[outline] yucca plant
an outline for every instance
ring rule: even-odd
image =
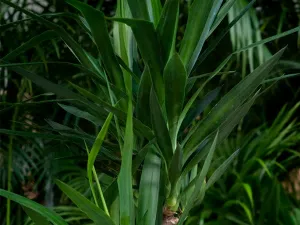
[[[213,188],[209,189],[207,193],[207,197],[204,201],[201,215],[205,224],[262,224],[266,225],[271,224],[288,224],[295,225],[300,222],[296,218],[298,211],[299,203],[291,194],[284,190],[282,183],[290,170],[298,166],[299,160],[299,153],[297,147],[300,141],[299,130],[299,123],[293,118],[299,107],[299,102],[291,109],[287,110],[286,106],[282,108],[274,121],[271,125],[266,124],[247,133],[240,133],[227,139],[216,151],[215,158],[216,162],[231,155],[234,149],[240,148],[240,153],[233,162],[232,166],[216,184]]]
[[[4,3],[16,9],[50,29],[25,43],[1,59],[1,65],[29,79],[46,90],[69,102],[71,105],[60,105],[67,111],[76,116],[91,122],[101,129],[95,140],[85,133],[56,123],[50,123],[62,136],[53,134],[31,133],[30,135],[36,137],[71,140],[86,148],[88,156],[87,175],[92,195],[92,200],[86,197],[64,182],[57,180],[56,184],[94,224],[146,224],[188,224],[191,210],[201,204],[206,192],[221,176],[238,153],[238,150],[228,158],[208,177],[207,176],[216,147],[223,141],[246,114],[259,94],[259,86],[266,78],[285,50],[281,50],[247,76],[230,91],[224,95],[204,118],[194,123],[194,119],[216,96],[216,90],[204,98],[202,104],[195,106],[196,101],[207,83],[221,73],[223,68],[234,54],[248,50],[265,43],[300,30],[300,27],[240,49],[225,58],[223,62],[210,74],[200,75],[195,74],[196,69],[216,47],[229,30],[247,11],[251,5],[247,5],[232,23],[214,39],[210,39],[210,34],[216,30],[219,24],[227,15],[233,1],[212,0],[195,0],[191,2],[184,37],[177,49],[176,37],[179,12],[179,0],[155,1],[142,1],[138,0],[118,1],[116,16],[112,18],[105,17],[102,12],[76,0],[66,1],[80,11],[83,17],[76,14],[54,14],[50,16],[67,16],[76,20],[95,45],[98,55],[93,55],[84,50],[72,37],[68,32],[42,15],[38,15],[24,9],[6,0],[0,0]],[[28,49],[42,42],[54,38],[61,38],[78,60],[79,64],[71,64],[93,79],[96,91],[91,91],[70,82],[66,85],[59,85],[23,68],[24,64],[13,63],[14,57],[23,53]],[[36,224],[68,224],[65,220],[53,211],[25,198],[1,189],[0,194],[8,199],[20,203],[28,215]],[[121,167],[116,176],[111,176],[110,184],[104,189],[95,168],[97,155],[106,150],[110,153],[121,153]],[[13,135],[26,135],[21,132],[10,132],[2,129],[1,132]],[[201,81],[200,88],[193,88],[195,81]],[[114,24],[112,35],[108,30],[108,25]],[[8,207],[6,219],[10,218],[10,211]]]

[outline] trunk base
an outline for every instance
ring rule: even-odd
[[[167,207],[164,207],[163,212],[163,224],[161,225],[174,225],[178,224],[179,218],[175,216],[179,214],[175,211],[173,211]]]

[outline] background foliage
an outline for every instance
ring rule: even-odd
[[[201,211],[201,224],[299,224],[299,207],[296,193],[287,192],[281,184],[288,176],[289,172],[296,168],[299,162],[299,125],[295,117],[299,111],[299,77],[293,77],[278,82],[270,86],[266,83],[268,91],[259,96],[253,108],[230,137],[216,150],[212,171],[236,150],[240,149],[241,153],[225,176],[214,185],[208,192],[201,207],[193,209],[196,218]],[[95,126],[104,123],[93,118],[89,121],[81,119],[89,116],[66,106],[64,101],[56,104],[57,98],[52,94],[47,94],[28,80],[6,68],[0,67],[0,126],[1,132],[0,141],[0,188],[7,189],[7,167],[11,147],[13,155],[12,191],[21,194],[46,206],[51,207],[71,224],[81,224],[90,222],[84,214],[72,205],[69,199],[54,185],[54,178],[58,178],[91,199],[93,198],[85,170],[87,162],[85,146],[81,143],[71,142],[64,138],[56,136],[41,137],[13,136],[5,134],[4,130],[28,131],[33,132],[39,131],[66,136],[85,135],[91,142],[86,144],[91,147],[92,142],[99,130],[95,130]],[[213,71],[226,57],[232,51],[260,40],[285,31],[299,25],[299,3],[290,0],[269,2],[261,0],[256,2],[250,11],[231,31],[196,73],[202,74]],[[55,83],[69,87],[69,80],[89,91],[103,94],[92,78],[70,64],[78,61],[59,38],[50,42],[45,42],[14,58],[13,62],[26,63],[24,68],[46,77]],[[220,95],[226,93],[242,78],[280,49],[288,44],[287,50],[274,72],[274,76],[284,73],[289,74],[299,73],[299,37],[297,33],[259,47],[259,49],[237,55],[225,69],[231,73],[226,73],[205,87],[206,92],[217,86],[222,87]],[[34,20],[28,20],[13,26],[5,25],[24,18],[23,14],[1,4],[0,49],[1,58],[33,37],[45,31],[45,27]],[[81,26],[69,17],[53,17],[50,13],[76,11],[62,1],[14,1],[14,2],[27,9],[46,14],[48,19],[65,28],[80,45],[93,55],[97,56],[97,50]],[[120,169],[120,149],[109,141],[113,135],[104,144],[104,149],[97,158],[96,169],[109,175],[99,174],[103,190],[110,183],[112,177],[116,177]],[[103,10],[108,17],[116,13],[116,1],[84,1],[92,6]],[[226,20],[221,23],[218,28],[221,32],[249,2],[245,0],[238,0]],[[181,13],[178,26],[177,40],[181,41],[187,19],[188,1],[181,1]],[[17,216],[12,218],[11,224],[31,223],[19,205],[12,203],[12,212]],[[0,223],[5,224],[6,200],[0,197]],[[198,116],[196,120],[201,119],[212,108],[208,107]],[[106,146],[116,151],[105,152]],[[192,218],[185,224],[194,224]],[[38,64],[28,65],[31,62],[41,62]],[[113,24],[108,24],[111,33]],[[18,104],[24,101],[30,104]]]

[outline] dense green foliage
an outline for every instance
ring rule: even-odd
[[[297,167],[299,154],[297,150],[300,139],[298,128],[299,124],[291,119],[299,106],[299,103],[290,110],[283,108],[271,126],[264,125],[251,131],[245,135],[241,133],[235,137],[227,139],[223,145],[216,153],[216,161],[231,154],[232,150],[240,147],[240,153],[230,169],[216,185],[208,191],[203,210],[211,215],[217,214],[219,219],[212,219],[212,216],[208,217],[212,224],[231,224],[234,222],[242,224],[297,224],[299,220],[296,217],[299,211],[297,202],[292,200],[291,193],[287,193],[283,188],[281,183],[288,169]]]
[[[297,198],[283,188],[282,182],[290,170],[297,168],[299,153],[299,126],[295,119],[298,108],[298,89],[296,83],[299,67],[296,54],[280,40],[295,39],[300,30],[297,25],[287,26],[284,19],[289,13],[288,3],[280,18],[270,18],[278,24],[274,33],[264,12],[257,13],[255,1],[237,0],[203,0],[185,1],[173,0],[159,1],[124,0],[115,2],[70,0],[38,3],[36,2],[0,0],[1,7],[0,110],[1,121],[0,126],[0,224],[116,224],[125,225],[142,224],[146,225],[189,224],[290,224],[295,225],[300,222]],[[267,102],[275,98],[283,82],[292,91],[293,99],[284,98],[283,104],[292,103],[280,110],[275,110],[270,115]],[[297,45],[297,40],[293,40],[292,46]]]

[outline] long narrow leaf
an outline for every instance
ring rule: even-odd
[[[29,199],[7,191],[2,189],[0,189],[0,196],[2,196],[20,204],[38,213],[42,216],[46,218],[51,222],[56,225],[68,225],[62,218],[53,211]]]
[[[61,190],[71,199],[73,203],[77,205],[77,207],[89,217],[95,224],[100,225],[114,225],[113,221],[99,208],[91,202],[85,197],[74,189],[62,181],[56,180],[56,183]]]
[[[159,194],[160,186],[160,180],[161,160],[159,156],[151,149],[147,154],[143,167],[142,173],[139,190],[138,209],[137,220],[137,224],[151,225],[155,225],[158,203]]]
[[[77,100],[73,102],[76,103],[82,106],[84,106],[90,109],[99,116],[103,117],[104,116],[106,117],[107,114],[104,109],[100,107],[96,107],[95,105],[91,105],[89,101],[85,98],[60,85],[58,85],[44,78],[22,68],[17,66],[12,66],[14,67],[10,67],[10,69],[19,74],[29,79],[47,91],[50,92],[54,93],[59,96],[65,98]],[[0,63],[0,67],[2,66]]]
[[[258,95],[258,91],[253,97],[241,106],[240,106],[234,110],[231,114],[229,114],[227,119],[217,128],[219,131],[219,142],[223,141],[226,137],[227,138],[234,128],[247,113],[253,104]],[[184,175],[188,174],[186,173],[193,169],[207,153],[206,149],[207,148],[203,147],[198,150],[192,153],[186,161],[185,163],[185,167],[183,172],[183,176]],[[214,132],[204,139],[200,145],[204,145],[205,146],[207,141],[208,141],[211,136],[214,135],[215,131]],[[186,158],[189,155],[185,155]]]
[[[175,50],[176,36],[178,24],[179,10],[179,0],[167,0],[164,6],[162,13],[157,29],[158,36],[160,40],[162,48],[163,59],[165,63],[166,63]]]
[[[92,93],[91,93],[85,89],[78,86],[72,83],[70,84],[83,95],[105,108],[107,111],[111,112],[115,115],[125,124],[126,119],[127,117],[126,113],[119,109],[116,109],[118,108],[112,106],[105,101],[104,101],[97,96]],[[152,140],[153,136],[153,134],[149,127],[148,127],[145,125],[140,121],[135,118],[133,118],[134,128],[136,132],[139,136],[147,138],[148,140]]]
[[[88,5],[80,2],[76,0],[66,0],[69,4],[81,11],[89,25],[95,42],[99,51],[104,66],[109,76],[114,82],[119,89],[124,89],[124,85],[123,74],[121,69],[119,65],[112,47],[110,39],[107,28],[106,22],[104,18],[104,14],[100,11],[95,9]]]
[[[155,93],[154,89],[152,88],[150,96],[150,107],[151,119],[154,132],[156,136],[157,142],[159,146],[165,160],[169,163],[171,159],[173,154],[172,145],[171,139],[168,131],[166,123],[163,116],[162,111]]]
[[[203,199],[204,191],[203,187],[202,187],[205,182],[205,178],[207,174],[210,167],[211,162],[215,151],[218,140],[218,131],[217,134],[215,136],[214,140],[211,145],[210,149],[203,166],[201,171],[196,179],[197,180],[196,183],[195,188],[185,207],[183,214],[182,214],[178,224],[181,225],[182,225],[188,215],[190,210],[191,210],[195,203],[199,204],[199,200],[201,200]],[[200,194],[199,196],[199,192],[200,190]]]
[[[151,127],[151,117],[148,116],[148,114],[150,110],[150,96],[152,85],[151,77],[148,67],[146,67],[142,75],[139,86],[137,100],[137,104],[136,108],[137,118],[143,122],[145,124],[150,127]]]
[[[117,18],[111,18],[111,20],[119,22],[124,23],[131,27],[139,49],[144,62],[149,68],[149,69],[154,87],[159,99],[160,103],[162,104],[164,100],[164,89],[162,73],[163,73],[163,67],[161,51],[160,44],[157,33],[155,30],[154,25],[150,22],[142,20],[131,19]],[[157,46],[154,49],[153,46]]]
[[[226,171],[232,162],[237,156],[239,154],[239,150],[237,150],[217,168],[209,179],[206,186],[206,189],[210,188]]]
[[[170,133],[173,147],[174,152],[175,151],[177,138],[177,128],[178,122],[182,109],[184,101],[185,94],[185,90],[187,75],[183,64],[178,54],[174,54],[167,64],[164,71],[165,93],[165,103],[168,120],[169,128]]]
[[[95,141],[89,154],[88,154],[87,173],[87,174],[91,188],[93,188],[93,179],[92,175],[94,166],[94,163],[99,152],[101,148],[109,127],[113,115],[114,114],[110,113],[107,118],[100,131]]]
[[[231,29],[245,14],[252,6],[255,2],[257,0],[252,0],[239,14],[227,27],[223,29],[217,37],[213,40],[212,41],[204,52],[200,55],[198,60],[195,66],[195,70],[207,57],[217,46],[220,42],[226,35]]]
[[[99,119],[99,118],[94,116],[87,112],[79,109],[75,107],[58,103],[59,106],[67,112],[77,117],[85,119],[91,122],[97,126],[102,125],[104,121]]]
[[[190,8],[188,20],[186,29],[184,37],[182,41],[180,51],[180,55],[187,70],[187,73],[190,74],[196,62],[201,51],[210,29],[212,24],[221,5],[224,0],[198,0],[193,2]]]
[[[219,12],[212,26],[208,35],[209,36],[213,33],[218,26],[223,20],[227,15],[229,11],[236,1],[237,0],[229,0],[227,1],[225,2],[227,3],[224,3]]]
[[[120,225],[133,225],[135,220],[134,211],[134,202],[132,186],[132,157],[134,140],[133,129],[133,111],[131,99],[128,103],[128,107],[126,123],[125,131],[124,144],[121,154],[122,154],[122,162],[119,176],[118,177],[119,196],[120,200]]]
[[[179,130],[186,116],[193,104],[196,99],[207,83],[219,73],[227,63],[230,59],[232,57],[227,57],[216,69],[211,75],[198,89],[189,100],[185,106],[179,118],[178,125],[177,129]]]
[[[146,1],[134,0],[127,0],[132,14],[133,16],[133,18],[147,20],[151,19],[150,18],[147,6],[147,2]]]
[[[148,10],[150,19],[154,24],[155,28],[156,27],[159,21],[161,14],[162,8],[161,1],[159,0],[146,0]]]
[[[197,103],[195,108],[190,110],[184,119],[181,126],[183,129],[188,127],[196,117],[197,116],[201,114],[210,103],[216,99],[220,92],[221,88],[219,87],[209,92]]]
[[[192,151],[196,148],[198,143],[206,136],[220,125],[226,118],[228,114],[233,111],[249,98],[249,97],[257,88],[269,74],[272,69],[278,61],[282,55],[285,49],[282,49],[266,62],[260,66],[238,84],[220,100],[205,119],[196,126],[194,134],[191,137],[185,147],[188,152]],[[199,132],[201,133],[199,136]]]
[[[23,209],[25,212],[31,219],[36,225],[50,225],[49,221],[44,217],[35,211],[31,209],[24,206],[23,205]]]
[[[50,31],[46,31],[34,37],[17,48],[15,49],[5,56],[1,58],[1,60],[8,61],[15,59],[16,57],[27,50],[37,46],[39,44],[47,40],[50,40],[57,37],[58,36],[57,33],[51,30]]]
[[[13,3],[8,0],[1,0],[0,2],[2,2],[12,7],[25,14],[34,19],[40,23],[46,26],[50,29],[52,29],[64,40],[67,45],[72,51],[79,61],[88,68],[94,68],[94,66],[91,62],[86,53],[73,38],[69,35],[67,31],[66,31],[61,27],[56,24],[51,22],[44,18],[36,14],[29,11],[24,8],[17,5]]]

